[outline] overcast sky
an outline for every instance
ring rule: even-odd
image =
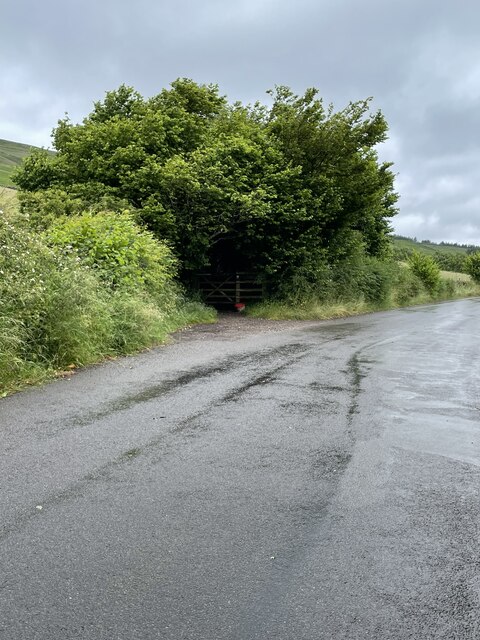
[[[390,139],[380,150],[382,159],[393,161],[396,173],[400,212],[394,220],[395,232],[418,238],[480,244],[480,2],[474,0],[138,0],[17,0],[3,3],[0,20],[0,138],[49,147],[51,130],[66,111],[76,123],[91,111],[93,101],[126,82],[145,96],[154,95],[178,77],[189,77],[200,83],[217,83],[230,100],[266,101],[265,91],[277,84],[289,85],[298,93],[315,85],[323,98],[340,109],[350,102],[373,95],[375,108],[382,109],[390,126]]]

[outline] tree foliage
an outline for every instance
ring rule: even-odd
[[[315,89],[308,89],[303,96],[294,95],[286,86],[271,92],[272,106],[230,104],[215,85],[199,85],[188,79],[180,79],[148,100],[126,85],[106,94],[81,124],[74,124],[67,118],[60,120],[53,134],[56,156],[39,151],[28,158],[16,175],[16,184],[24,191],[23,208],[37,217],[53,215],[47,204],[58,203],[60,192],[65,203],[65,213],[78,213],[78,202],[86,209],[98,209],[98,201],[108,203],[108,209],[123,211],[126,205],[148,228],[171,245],[186,273],[205,268],[221,268],[227,256],[262,273],[287,275],[299,270],[314,272],[320,262],[331,264],[345,259],[360,249],[368,256],[382,257],[388,250],[389,218],[395,214],[394,176],[388,163],[379,163],[376,148],[387,136],[387,125],[381,112],[371,113],[369,100],[352,103],[339,112],[325,108]]]
[[[428,255],[413,251],[408,258],[408,264],[411,270],[421,281],[430,294],[435,294],[439,289],[441,280],[440,273],[440,269],[437,263],[433,257]]]
[[[83,265],[95,271],[102,281],[114,290],[143,291],[153,299],[161,303],[162,308],[166,309],[165,300],[173,301],[175,298],[172,281],[176,274],[177,265],[168,247],[154,239],[149,232],[141,229],[127,213],[102,212],[97,214],[86,213],[76,216],[62,217],[55,221],[44,235],[49,245],[61,250],[64,255],[76,257]]]
[[[480,251],[468,254],[465,263],[465,270],[477,284],[480,284]]]

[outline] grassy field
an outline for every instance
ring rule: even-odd
[[[17,191],[14,189],[0,186],[0,209],[5,209],[6,207],[10,207],[17,204]]]
[[[444,279],[453,281],[457,283],[469,283],[473,284],[471,276],[467,274],[463,273],[454,272],[448,271],[440,271],[441,275]]]
[[[32,148],[32,146],[4,140],[0,138],[0,186],[13,186],[11,179],[11,175],[13,171],[21,162],[24,157],[29,153]]]

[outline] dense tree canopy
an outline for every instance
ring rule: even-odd
[[[168,241],[179,258],[185,274],[206,268],[224,268],[227,261],[237,260],[261,273],[289,273],[319,262],[334,263],[361,249],[366,255],[383,256],[388,246],[389,218],[396,213],[391,165],[379,162],[376,148],[386,137],[388,127],[381,112],[370,113],[369,100],[352,103],[341,112],[325,107],[313,88],[299,97],[283,86],[271,92],[272,106],[229,104],[214,85],[199,85],[188,79],[180,79],[148,100],[126,85],[106,94],[81,124],[72,124],[68,118],[59,121],[53,135],[56,156],[39,150],[28,157],[16,175],[16,182],[24,192],[24,208],[55,201],[59,193],[68,213],[74,203],[83,208],[131,209],[157,236]]]

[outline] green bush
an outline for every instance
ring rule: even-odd
[[[273,291],[269,291],[270,295],[276,300],[282,300],[294,305],[302,304],[305,300],[316,299],[329,299],[332,294],[332,272],[331,267],[324,262],[319,261],[315,264],[305,264],[298,268],[291,271],[289,275],[274,283]]]
[[[433,257],[441,270],[454,272],[461,273],[465,273],[465,262],[468,256],[464,253],[452,253],[436,250]]]
[[[430,256],[413,251],[408,258],[408,264],[413,273],[420,279],[426,289],[430,294],[434,294],[439,290],[441,279],[440,268],[434,259]]]
[[[394,278],[394,273],[396,265],[389,261],[383,261],[377,258],[366,258],[364,269],[363,285],[362,289],[366,301],[377,304],[382,304],[387,302],[391,295]]]
[[[104,282],[114,290],[127,290],[135,293],[144,292],[160,305],[164,312],[172,312],[175,306],[177,290],[174,280],[177,270],[177,264],[170,249],[163,243],[155,239],[151,233],[139,227],[129,213],[102,212],[97,214],[87,213],[70,217],[63,217],[56,221],[46,232],[47,241],[52,245],[62,250],[65,255],[74,255],[84,265],[95,271]]]
[[[99,269],[85,264],[75,250],[46,245],[45,238],[29,229],[24,218],[0,215],[0,396],[29,382],[37,382],[58,369],[96,362],[108,355],[129,353],[164,341],[169,332],[192,322],[213,322],[214,312],[197,303],[187,304],[174,285],[172,277],[174,262],[168,249],[138,230],[132,221],[125,218],[115,221],[113,238],[118,240],[119,228],[124,230],[123,239],[130,238],[133,248],[113,242],[112,258],[107,255],[108,237],[94,236],[101,260]],[[105,224],[108,216],[99,216],[99,223]],[[118,265],[120,277],[112,272]],[[129,264],[125,256],[133,257]]]
[[[437,293],[439,297],[447,299],[453,298],[457,295],[458,289],[462,289],[452,280],[441,278],[440,284]]]
[[[5,362],[1,377],[2,384],[31,369],[45,369],[73,364],[84,364],[98,359],[107,352],[111,325],[108,303],[108,293],[95,276],[77,264],[72,259],[59,256],[45,245],[42,240],[20,224],[1,218],[0,223],[0,298],[2,302],[0,312],[0,352]]]
[[[388,300],[392,289],[395,265],[388,260],[384,261],[373,257],[364,257],[353,262],[347,261],[336,266],[333,273],[333,282],[338,293],[337,298],[354,300],[363,298],[367,303],[382,304]]]
[[[40,230],[46,229],[56,220],[62,216],[67,215],[72,215],[81,213],[85,208],[84,204],[77,198],[70,195],[64,190],[56,188],[52,188],[44,191],[28,192],[19,192],[19,201],[21,210],[29,220],[29,225],[33,228]]]
[[[22,213],[27,216],[31,227],[40,230],[46,229],[59,219],[68,216],[80,215],[86,211],[93,213],[104,211],[113,211],[119,213],[129,208],[126,201],[108,194],[103,186],[95,190],[95,185],[91,185],[91,192],[88,196],[81,193],[72,194],[58,187],[53,187],[39,191],[19,191],[19,202]]]
[[[474,252],[476,253],[469,254],[466,259],[465,264],[465,269],[467,273],[471,276],[475,283],[480,284],[480,252]]]
[[[293,304],[303,304],[307,301],[317,300],[325,302],[363,300],[368,303],[382,304],[388,300],[391,293],[396,271],[396,264],[388,260],[384,260],[368,257],[360,254],[351,259],[339,261],[334,265],[319,263],[314,268],[310,265],[305,269],[300,269],[293,273],[288,281],[284,281],[275,298]]]
[[[418,276],[414,274],[412,270],[406,266],[398,265],[395,276],[395,279],[393,287],[393,299],[394,303],[401,306],[406,304],[413,300],[422,294],[425,290],[422,282]]]

